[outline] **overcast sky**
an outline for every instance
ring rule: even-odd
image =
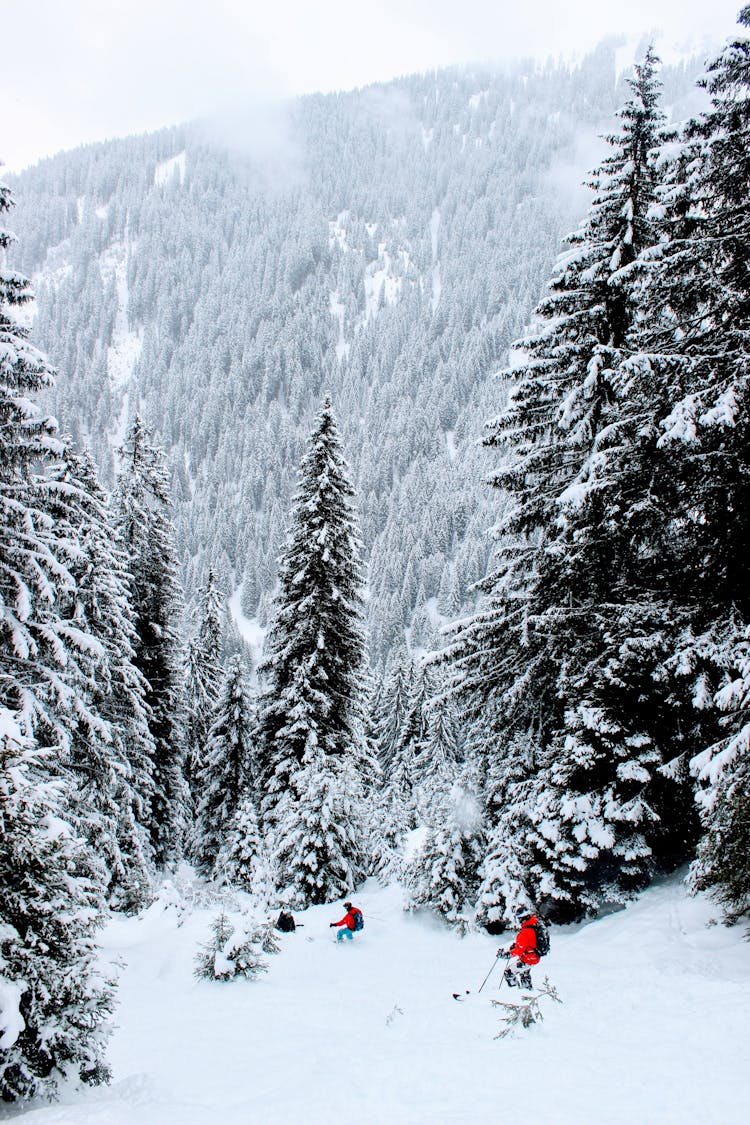
[[[344,89],[449,64],[525,55],[579,55],[606,35],[624,32],[633,40],[652,33],[665,58],[691,43],[700,51],[732,35],[742,0],[499,0],[264,0],[41,0],[0,0],[0,34],[3,46],[0,86],[3,123],[0,135],[0,161],[16,171],[46,155],[86,142],[151,130],[190,119],[228,111],[241,104],[319,90]]]

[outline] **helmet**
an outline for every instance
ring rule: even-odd
[[[344,904],[344,905],[346,909],[351,909],[353,904],[351,902],[347,901]]]

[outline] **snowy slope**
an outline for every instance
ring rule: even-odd
[[[625,910],[584,926],[552,930],[552,952],[543,965],[565,1003],[546,1007],[546,1021],[511,1039],[494,1039],[502,1024],[490,998],[498,996],[499,968],[480,997],[475,991],[494,959],[498,940],[479,933],[460,940],[430,918],[403,915],[400,890],[369,885],[354,900],[365,911],[366,929],[351,942],[339,947],[327,923],[341,916],[338,906],[313,908],[299,917],[305,928],[281,937],[282,949],[257,982],[209,983],[192,979],[192,957],[216,911],[181,912],[159,901],[140,919],[114,921],[105,934],[106,950],[124,960],[116,1031],[110,1053],[116,1077],[108,1090],[69,1095],[62,1105],[28,1110],[20,1116],[25,1125],[238,1125],[357,1120],[374,1125],[446,1125],[459,1122],[606,1125],[642,1123],[738,1125],[747,1120],[748,1077],[747,1052],[750,950],[740,930],[710,924],[716,913],[707,899],[690,899],[674,879],[649,891]],[[461,987],[473,990],[465,1003],[457,1004],[450,994]]]

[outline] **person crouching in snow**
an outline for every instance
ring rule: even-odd
[[[343,918],[339,922],[329,923],[329,928],[340,927],[336,940],[340,941],[345,937],[353,941],[353,934],[357,926],[356,924],[358,911],[350,901],[344,903],[346,912]]]
[[[524,913],[519,916],[520,929],[512,945],[506,950],[502,948],[498,951],[498,956],[508,957],[509,961],[504,974],[504,979],[509,987],[532,989],[530,966],[538,964],[540,960],[540,955],[537,949],[537,932],[538,916],[534,913]],[[514,965],[512,958],[517,959]]]

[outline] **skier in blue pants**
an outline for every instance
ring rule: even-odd
[[[339,932],[336,940],[341,941],[345,938],[353,941],[353,933],[356,928],[356,915],[360,912],[348,901],[344,904],[346,912],[343,918],[338,922],[328,924],[330,928],[339,927]]]

